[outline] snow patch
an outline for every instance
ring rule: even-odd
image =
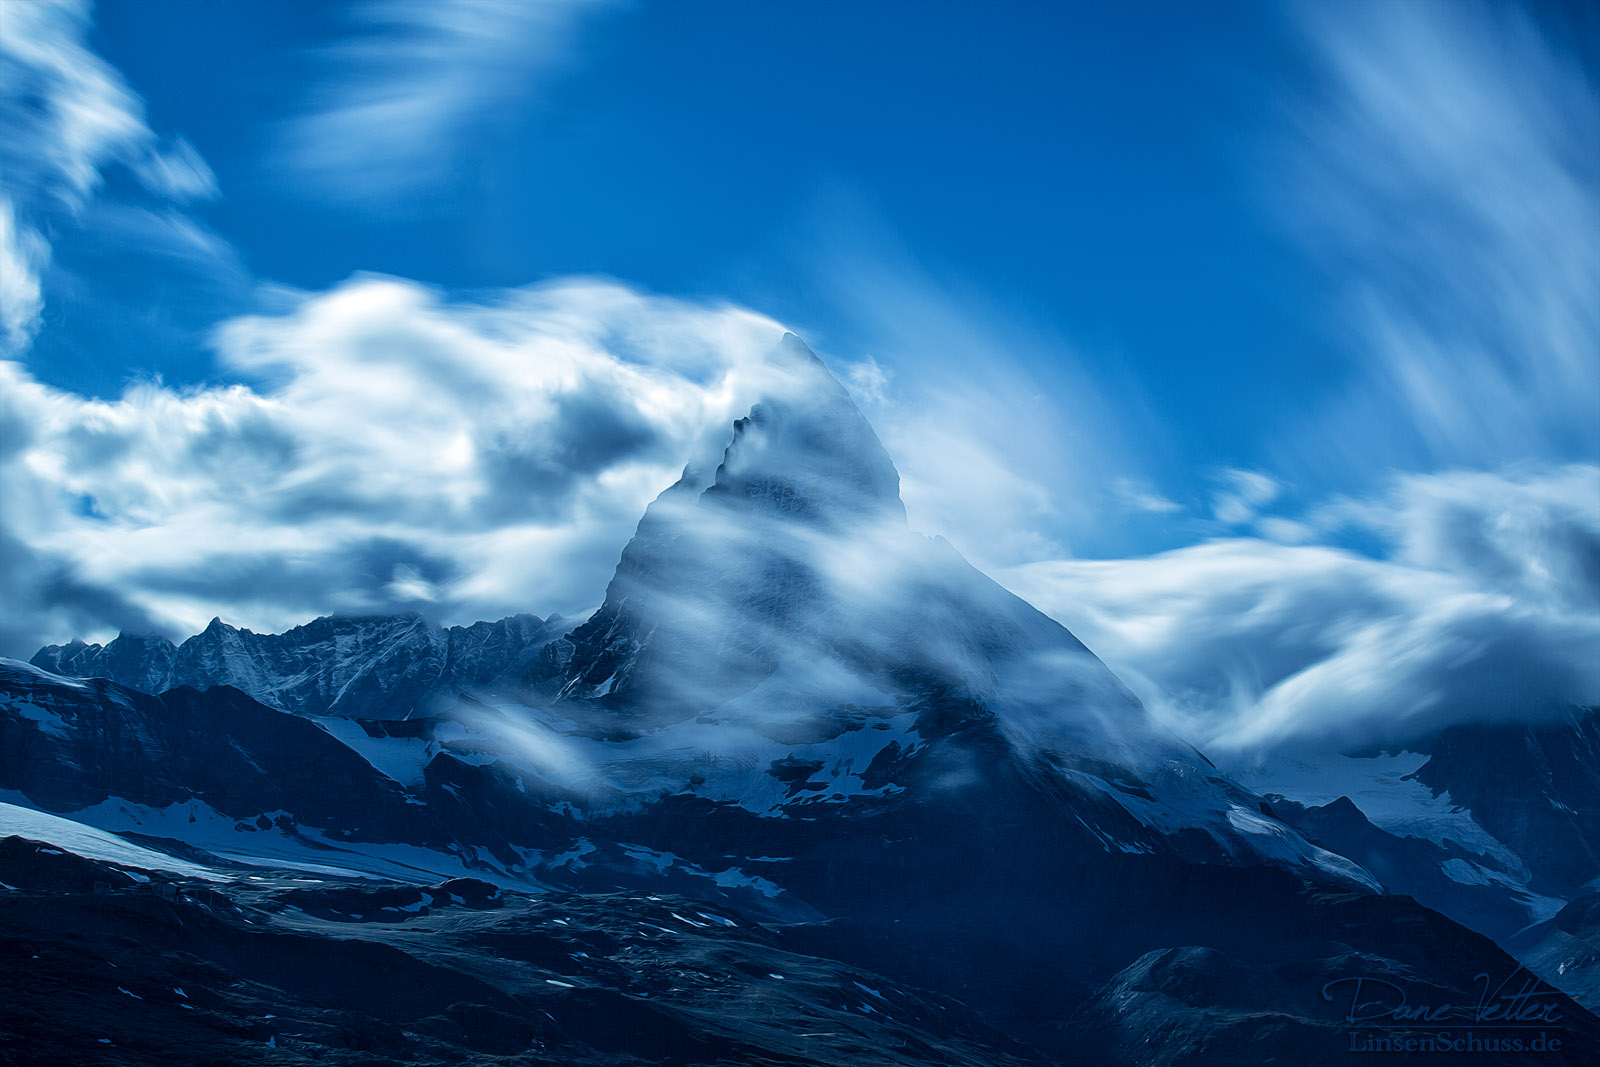
[[[1258,765],[1229,768],[1232,777],[1256,792],[1277,794],[1307,806],[1321,806],[1347,796],[1375,826],[1398,837],[1414,836],[1442,846],[1448,841],[1495,860],[1508,870],[1521,871],[1524,865],[1517,855],[1481,827],[1466,810],[1453,803],[1448,792],[1434,794],[1426,785],[1410,776],[1431,758],[1428,754],[1405,751],[1371,757],[1333,755],[1311,759],[1278,759]]]
[[[135,844],[97,827],[15,804],[0,802],[0,837],[13,835],[54,844],[82,857],[115,864],[165,872],[210,881],[224,881],[229,877],[219,871]]]

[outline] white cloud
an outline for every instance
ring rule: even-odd
[[[1221,480],[1226,488],[1213,497],[1213,511],[1217,520],[1229,525],[1242,525],[1252,522],[1256,517],[1260,508],[1276,499],[1282,488],[1276,480],[1258,471],[1232,469],[1223,472]]]
[[[1312,526],[1306,523],[1277,516],[1259,518],[1255,525],[1261,535],[1272,541],[1287,544],[1300,544],[1316,540],[1316,531]]]
[[[291,166],[323,194],[349,204],[389,198],[448,180],[462,164],[460,154],[472,133],[526,110],[540,84],[569,60],[570,41],[584,15],[609,5],[609,0],[369,0],[352,9],[357,32],[320,53],[319,76],[302,115],[285,127],[282,145]]]
[[[31,341],[44,305],[42,275],[52,256],[45,233],[62,221],[75,225],[102,185],[105,171],[114,164],[127,167],[149,193],[163,200],[184,201],[214,197],[218,190],[210,169],[188,141],[163,142],[147,125],[142,101],[126,84],[120,74],[86,45],[92,20],[90,5],[80,0],[41,0],[0,4],[0,165],[5,177],[5,195],[0,197],[0,323],[5,335],[0,354],[17,354]],[[189,231],[204,232],[197,222],[184,218]],[[221,243],[206,231],[207,240]]]
[[[1340,501],[1319,510],[1315,520],[1325,528],[1346,524],[1375,530],[1396,546],[1396,561],[1427,570],[1462,575],[1479,587],[1531,603],[1600,608],[1600,468],[1581,463],[1558,468],[1504,474],[1464,471],[1440,475],[1399,477],[1387,494],[1373,501]]]
[[[1,12],[0,59],[3,63],[6,107],[3,142],[9,185],[47,187],[72,206],[80,205],[100,182],[102,167],[117,159],[129,159],[150,148],[153,137],[144,122],[142,104],[114,70],[84,44],[91,24],[89,3],[76,0],[51,0],[40,3],[6,4]]]
[[[879,365],[875,358],[869,356],[862,361],[846,364],[841,368],[843,380],[855,398],[861,403],[882,404],[887,400],[891,377],[890,372]]]
[[[1145,559],[1041,562],[1006,571],[1006,584],[1073,629],[1185,737],[1218,752],[1260,750],[1301,743],[1397,741],[1448,721],[1537,718],[1573,704],[1600,701],[1600,468],[1580,465],[1507,475],[1471,472],[1399,478],[1382,497],[1331,505],[1302,529],[1357,526],[1391,544],[1392,556],[1378,560],[1320,545],[1287,545],[1252,539],[1217,540]]]
[[[36,231],[18,225],[13,205],[8,198],[0,195],[0,333],[0,354],[19,351],[27,347],[38,326],[43,304],[39,274],[49,253],[48,245]]]
[[[1300,21],[1323,75],[1320,93],[1294,110],[1293,171],[1272,173],[1291,196],[1280,203],[1291,228],[1327,263],[1336,282],[1333,316],[1353,361],[1347,381],[1317,412],[1297,412],[1281,443],[1283,462],[1331,473],[1370,475],[1389,468],[1496,467],[1515,460],[1557,461],[1600,454],[1600,246],[1600,102],[1571,41],[1540,27],[1517,6],[1463,2],[1306,5]]]
[[[776,323],[746,311],[650,297],[601,280],[574,280],[507,292],[485,302],[455,302],[410,281],[362,276],[323,294],[278,294],[284,313],[232,320],[217,334],[221,362],[258,385],[180,391],[147,382],[113,401],[95,401],[40,385],[16,363],[0,363],[0,546],[10,577],[4,651],[26,655],[40,641],[99,634],[126,624],[188,633],[216,613],[255,629],[279,629],[320,613],[422,608],[457,622],[527,610],[572,614],[596,603],[642,508],[691,461],[715,460],[732,420],[747,411],[768,373],[764,360],[783,332]]]
[[[176,201],[211,199],[219,195],[220,191],[215,175],[196,149],[186,139],[177,138],[162,151],[146,153],[143,158],[134,160],[133,169],[147,189],[157,194]]]
[[[1113,484],[1113,492],[1117,500],[1129,510],[1152,514],[1170,514],[1182,511],[1182,506],[1156,491],[1147,484],[1131,478],[1124,477],[1115,480]]]

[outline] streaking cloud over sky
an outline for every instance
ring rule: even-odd
[[[283,123],[281,153],[289,176],[313,183],[313,194],[381,210],[396,197],[411,197],[414,207],[469,166],[475,140],[509,134],[518,120],[539,107],[541,85],[572,55],[573,37],[585,15],[608,6],[605,0],[533,0],[521,3],[474,0],[382,0],[347,7],[348,34],[315,50],[314,72],[301,113]]]
[[[0,5],[0,562],[0,654],[126,628],[191,633],[212,616],[273,631],[324,613],[420,609],[447,622],[593,608],[643,507],[690,462],[706,462],[767,381],[766,353],[787,328],[805,337],[867,413],[900,471],[909,517],[1073,629],[1186,737],[1225,750],[1341,735],[1358,742],[1456,716],[1533,716],[1600,696],[1600,361],[1600,21],[1583,5],[1334,4],[1150,12],[955,4],[911,25],[901,5],[862,5],[844,24],[805,5],[430,2],[146,4],[41,1]]]
[[[1600,453],[1600,397],[1595,370],[1600,344],[1600,297],[1600,111],[1593,71],[1575,63],[1566,50],[1582,55],[1582,37],[1569,31],[1548,36],[1515,6],[1374,4],[1348,12],[1330,6],[1305,9],[1306,27],[1330,88],[1293,120],[1303,144],[1283,211],[1312,254],[1326,259],[1358,368],[1313,414],[1314,423],[1292,446],[1347,468],[1484,466]]]

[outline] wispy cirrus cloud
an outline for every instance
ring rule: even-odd
[[[118,205],[123,215],[141,215],[135,248],[152,239],[158,244],[193,244],[197,235],[214,249],[223,243],[176,205],[217,196],[217,180],[199,153],[185,139],[159,137],[147,123],[143,102],[115,69],[87,46],[93,11],[85,0],[42,0],[0,5],[0,166],[6,183],[0,193],[0,354],[16,354],[27,348],[37,330],[47,296],[44,276],[52,260],[52,244],[45,234],[83,225],[85,212],[93,206],[109,167],[124,166],[158,208],[147,203]],[[115,244],[120,236],[113,230],[98,235],[103,242]]]
[[[38,326],[43,303],[40,269],[50,254],[48,244],[37,230],[18,220],[15,208],[9,198],[0,194],[0,352],[16,352],[26,347]]]
[[[1274,148],[1292,164],[1272,169],[1285,222],[1338,281],[1331,312],[1353,362],[1343,388],[1283,429],[1280,460],[1323,473],[1464,466],[1493,467],[1520,460],[1558,461],[1600,455],[1600,241],[1600,99],[1570,35],[1535,20],[1515,4],[1464,2],[1302,5],[1298,22],[1320,72],[1315,91],[1290,107],[1290,136]]]
[[[1163,431],[1137,384],[1055,328],[964,281],[958,273],[936,270],[904,244],[867,197],[838,184],[818,196],[801,257],[812,283],[849,330],[835,350],[827,336],[807,338],[834,363],[845,366],[844,379],[899,468],[905,505],[914,527],[945,535],[980,568],[986,570],[1083,549],[1085,543],[1119,534],[1127,523],[1105,521],[1108,514],[1135,522],[1168,522],[1183,510],[1158,489],[1152,471],[1164,444]]]
[[[349,8],[351,35],[315,55],[313,82],[300,115],[285,124],[275,146],[293,172],[311,181],[317,194],[343,204],[381,203],[448,182],[463,164],[462,153],[483,130],[527,112],[541,84],[570,61],[573,38],[585,17],[612,4],[610,0],[363,0]]]
[[[1281,487],[1276,480],[1258,471],[1238,469],[1224,471],[1221,477],[1224,488],[1213,496],[1213,514],[1218,521],[1230,525],[1245,525],[1256,518],[1258,509],[1272,502],[1280,493]]]

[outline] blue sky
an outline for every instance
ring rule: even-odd
[[[860,240],[857,215],[869,215],[878,240],[931,272],[1004,299],[1008,310],[1133,365],[1165,407],[1188,413],[1209,450],[1233,443],[1237,419],[1212,418],[1189,401],[1196,388],[1291,389],[1338,355],[1315,320],[1321,272],[1286,244],[1258,189],[1284,95],[1309,91],[1317,76],[1290,19],[1246,6],[1205,17],[1181,4],[1115,13],[1087,5],[942,5],[936,18],[911,18],[904,4],[863,5],[850,16],[820,17],[810,4],[550,5],[563,38],[558,55],[515,64],[433,130],[384,137],[371,167],[306,159],[317,106],[383,79],[416,78],[429,101],[448,94],[424,82],[467,78],[470,70],[418,73],[407,33],[367,33],[383,5],[172,3],[154,18],[147,5],[101,4],[91,41],[143,97],[152,129],[181,132],[212,168],[223,195],[193,211],[236,249],[251,277],[319,290],[367,269],[457,289],[496,287],[580,272],[612,275],[657,292],[736,299],[848,349],[856,341],[821,273],[834,245]],[[120,344],[126,364],[105,360],[99,338],[62,331],[39,338],[38,355],[62,384],[116,392],[130,368],[185,382],[216,376],[203,342],[216,308],[195,309],[187,343]],[[507,20],[533,39],[556,28]],[[138,273],[126,262],[107,266],[114,278]],[[397,110],[396,124],[423,121]]]
[[[1428,709],[1447,703],[1446,665],[1475,657],[1566,699],[1600,699],[1581,661],[1600,646],[1582,621],[1600,599],[1600,18],[1585,4],[789,4],[459,0],[11,2],[0,8],[5,203],[0,290],[6,376],[0,401],[0,542],[14,606],[0,652],[127,627],[182,633],[214,614],[270,630],[331,610],[423,609],[452,622],[516,610],[577,612],[593,604],[641,506],[758,391],[763,338],[793,328],[849,383],[901,469],[911,518],[1072,626],[1192,732],[1233,740],[1341,701],[1374,646],[1414,641],[1417,667],[1387,691]],[[1166,668],[1184,626],[1234,635],[1184,672]]]

